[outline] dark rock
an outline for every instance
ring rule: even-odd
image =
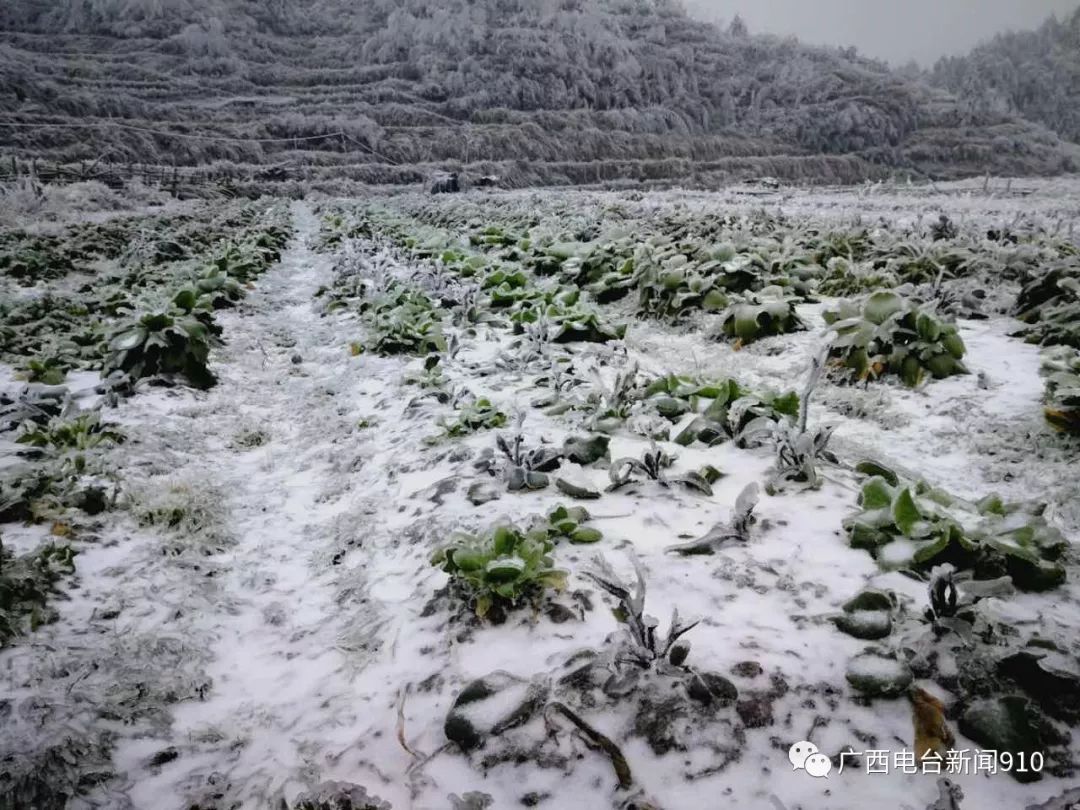
[[[526,807],[535,807],[551,798],[551,794],[546,792],[531,792],[521,796],[520,803]]]
[[[939,675],[937,679],[944,688],[969,696],[984,696],[1002,691],[1002,683],[997,674],[997,666],[993,659],[978,649],[956,649],[953,654],[953,665],[954,673]],[[944,668],[940,660],[937,667],[940,674]]]
[[[565,606],[555,602],[550,602],[545,611],[548,618],[553,622],[557,624],[562,624],[571,621],[576,621],[578,617],[573,611]]]
[[[731,681],[718,674],[709,672],[694,672],[686,684],[687,693],[692,699],[708,705],[714,702],[724,703],[734,701],[738,696],[738,690]]]
[[[87,514],[93,516],[104,512],[108,507],[108,500],[104,488],[91,486],[86,488],[79,492],[75,500],[75,506]]]
[[[745,695],[736,702],[736,711],[747,728],[761,728],[774,724],[772,699],[769,694],[761,692],[753,692]]]
[[[876,640],[889,636],[892,631],[892,620],[890,612],[878,610],[857,610],[848,613],[844,613],[834,618],[834,622],[839,630],[858,639],[869,640]]]
[[[846,677],[850,685],[859,692],[871,697],[895,697],[903,694],[913,681],[913,674],[908,664],[887,654],[869,650],[852,658],[848,665]]]
[[[496,500],[502,497],[502,491],[496,486],[489,482],[476,482],[469,486],[467,494],[468,500],[474,505],[479,506]]]
[[[563,454],[566,459],[582,466],[588,466],[608,457],[610,437],[602,435],[595,435],[588,438],[571,437],[566,440],[563,447]]]
[[[746,678],[755,678],[763,674],[764,670],[760,663],[753,661],[743,661],[735,664],[731,669],[731,673],[736,676]]]
[[[151,767],[158,767],[173,761],[179,757],[179,751],[174,747],[168,747],[156,753],[149,759],[148,764]]]
[[[292,364],[297,365],[302,364],[303,360],[302,356],[298,353],[294,353],[291,358]]]
[[[433,487],[432,492],[428,497],[429,501],[437,505],[443,505],[445,496],[456,491],[459,479],[452,477],[438,481]]]
[[[998,669],[999,674],[1013,680],[1031,696],[1051,715],[1073,724],[1080,722],[1080,673],[1074,659],[1057,651],[1037,648],[1028,648],[1006,657],[999,662]]]
[[[686,716],[686,705],[683,699],[676,697],[657,701],[644,699],[640,702],[634,721],[634,733],[645,740],[656,755],[661,756],[670,752],[685,750],[685,746],[679,739],[679,729]]]
[[[963,713],[957,725],[961,733],[980,745],[985,750],[1008,751],[1016,758],[1023,754],[1027,762],[1032,753],[1038,752],[1045,755],[1048,748],[1066,743],[1068,738],[1061,734],[1043,714],[1034,702],[1023,696],[1011,695],[981,700],[972,703]],[[1011,775],[1020,782],[1036,781],[1042,777],[1042,773],[1031,770],[1023,772],[1013,768]]]
[[[867,589],[862,591],[843,605],[842,609],[847,613],[862,611],[890,611],[895,607],[893,597],[887,592],[874,589]]]

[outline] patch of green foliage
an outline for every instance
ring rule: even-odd
[[[1073,267],[1058,267],[1039,275],[1022,289],[1014,309],[1014,314],[1027,325],[1017,333],[1028,342],[1046,346],[1063,345],[1080,350],[1080,269]]]
[[[31,382],[38,382],[48,385],[59,385],[63,383],[66,377],[66,373],[69,367],[61,358],[54,356],[31,359],[28,363],[24,374],[26,379]]]
[[[752,273],[747,274],[740,271],[722,271],[720,259],[709,259],[703,262],[694,262],[672,245],[650,246],[639,251],[636,257],[637,284],[639,289],[638,312],[642,315],[676,321],[694,309],[709,312],[722,312],[729,304],[728,293],[750,288],[756,278]]]
[[[518,301],[510,314],[510,320],[517,334],[524,332],[527,325],[544,321],[550,326],[550,340],[555,343],[590,342],[601,343],[623,339],[627,328],[626,324],[610,325],[601,320],[597,312],[579,303],[580,291],[575,289],[552,290]]]
[[[487,616],[494,605],[512,609],[527,600],[538,601],[547,589],[561,590],[565,588],[568,572],[554,567],[554,560],[550,555],[554,545],[547,532],[541,529],[523,532],[510,525],[502,525],[480,535],[456,534],[447,546],[438,550],[431,558],[432,564],[449,574],[454,585],[468,601],[480,618]]]
[[[806,328],[795,311],[795,304],[793,299],[785,297],[782,289],[778,287],[768,287],[745,302],[732,305],[725,314],[722,327],[725,335],[730,338],[736,338],[741,345],[749,344],[764,337],[773,336],[802,330]]]
[[[91,411],[79,415],[71,419],[53,418],[43,425],[28,421],[22,425],[15,442],[36,448],[48,450],[54,453],[64,453],[69,451],[86,452],[106,443],[117,444],[124,440],[123,434],[113,426],[101,421],[99,412]]]
[[[541,528],[546,531],[549,539],[555,540],[564,539],[574,544],[591,544],[600,541],[603,536],[599,529],[583,525],[591,519],[589,512],[583,507],[577,506],[568,507],[560,505],[553,510],[547,515],[545,523],[540,524],[537,528]]]
[[[62,578],[74,573],[74,559],[76,552],[68,545],[59,546],[51,543],[29,553],[16,556],[0,539],[0,647],[4,647],[14,638],[35,630],[40,626],[56,620],[57,613],[50,603],[58,592],[57,585]]]
[[[732,379],[711,381],[673,375],[668,375],[654,380],[647,385],[645,391],[646,401],[652,403],[660,415],[674,422],[691,413],[699,414],[672,440],[685,447],[697,442],[712,446],[733,440],[737,446],[744,447],[757,442],[757,434],[770,433],[773,427],[787,419],[794,419],[799,413],[799,396],[793,392],[782,394],[761,394],[750,391]]]
[[[216,379],[208,367],[209,351],[218,342],[207,325],[195,315],[184,311],[175,305],[131,317],[117,328],[108,345],[108,352],[103,365],[103,372],[107,375],[115,371],[121,371],[136,379],[159,375],[184,377],[193,387],[205,389],[215,385]]]
[[[853,296],[870,293],[876,290],[894,288],[900,284],[896,276],[885,270],[875,269],[867,265],[852,262],[842,257],[833,257],[826,265],[824,272],[820,274],[816,289],[819,294],[829,296]]]
[[[442,314],[426,294],[395,281],[384,290],[361,302],[360,309],[371,336],[363,349],[382,355],[406,354],[423,355],[446,351],[446,342],[442,329]]]
[[[869,296],[861,304],[844,300],[836,309],[824,312],[825,320],[836,334],[829,355],[856,380],[876,379],[886,375],[896,375],[909,387],[918,386],[924,379],[927,372],[937,379],[968,372],[961,361],[965,353],[965,347],[954,325],[941,320],[931,313],[920,311],[915,305],[893,292],[879,291]]]
[[[1031,590],[1044,590],[1058,586],[1065,578],[1065,571],[1059,560],[1067,544],[1062,535],[1045,521],[1042,505],[1004,502],[994,494],[973,503],[957,498],[922,481],[906,482],[899,480],[892,472],[875,466],[886,475],[872,475],[862,486],[858,501],[861,512],[844,520],[852,547],[867,549],[885,566],[924,569],[948,562],[958,569],[973,569],[979,578],[990,579],[1008,574],[1019,588]]]
[[[488,398],[481,397],[461,404],[457,409],[454,419],[443,422],[444,433],[447,437],[454,438],[462,437],[483,430],[505,427],[508,420],[507,415],[499,410]]]
[[[1045,414],[1048,421],[1056,428],[1075,434],[1080,434],[1080,350],[1065,346],[1046,351],[1043,356],[1042,371],[1046,381],[1045,402]]]

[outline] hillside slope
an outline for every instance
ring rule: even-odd
[[[1063,21],[1051,18],[1035,31],[1004,34],[975,49],[967,56],[942,59],[934,68],[930,78],[934,83],[963,97],[978,110],[1018,113],[1051,129],[1067,140],[1080,144],[1080,6],[1070,16]]]
[[[643,179],[689,174],[762,175],[851,182],[899,168],[943,177],[975,173],[1048,174],[1077,169],[1080,150],[1007,111],[971,108],[945,91],[898,77],[881,64],[785,40],[727,33],[695,20],[667,0],[454,0],[450,2],[301,0],[9,0],[0,12],[0,121],[22,125],[0,129],[6,153],[72,161],[106,159],[197,165],[219,160],[243,164],[293,163],[324,167],[313,173],[376,181],[419,179],[427,166],[473,164],[534,180],[583,182],[620,177]],[[199,138],[165,137],[149,130],[191,133]]]

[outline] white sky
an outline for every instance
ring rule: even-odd
[[[745,20],[751,32],[785,35],[794,34],[807,43],[843,46],[856,45],[862,54],[901,65],[912,58],[928,67],[941,56],[963,53],[998,32],[1035,28],[1053,12],[1063,18],[1080,4],[1080,0],[683,0],[691,12],[705,19],[729,21],[737,12]]]

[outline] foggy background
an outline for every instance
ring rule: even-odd
[[[913,59],[926,68],[942,56],[960,54],[999,32],[1035,28],[1053,12],[1062,17],[1080,5],[1077,0],[685,0],[687,9],[703,19],[729,21],[739,13],[752,33],[795,34],[806,43],[842,46],[855,45],[862,54],[883,59],[898,66]]]

